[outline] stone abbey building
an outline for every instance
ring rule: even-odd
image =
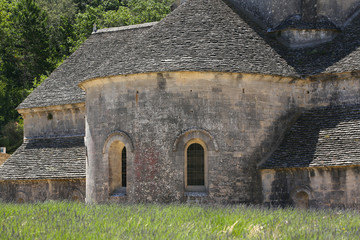
[[[20,105],[17,109],[24,119],[24,143],[0,168],[0,198],[4,201],[42,201],[54,199],[72,199],[92,203],[115,202],[180,202],[195,201],[213,203],[246,203],[278,206],[359,208],[360,200],[360,50],[360,0],[186,0],[161,22],[98,30]]]

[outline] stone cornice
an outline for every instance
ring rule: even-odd
[[[85,108],[85,104],[83,101],[82,103],[78,103],[59,105],[53,106],[39,107],[29,108],[17,109],[17,110],[21,115],[26,114],[37,113],[41,112],[58,111],[62,111],[72,109],[83,109]]]

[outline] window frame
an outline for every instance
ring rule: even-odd
[[[186,143],[184,150],[184,174],[185,192],[207,192],[208,188],[208,149],[205,143],[200,139],[192,139]],[[204,185],[188,185],[188,181],[187,166],[188,160],[187,151],[190,145],[192,145],[193,144],[198,144],[202,146],[204,151]]]
[[[108,157],[108,172],[109,172],[108,176],[109,192],[109,196],[116,196],[120,194],[121,195],[126,195],[126,187],[123,186],[122,177],[123,172],[122,171],[122,163],[123,159],[122,155],[124,148],[125,150],[127,155],[127,150],[126,146],[122,141],[118,140],[113,140],[109,146]],[[115,190],[110,189],[112,183],[110,180],[110,173],[111,169],[110,162],[110,152],[111,146],[114,144],[120,144],[120,152],[119,150],[120,159],[116,159],[121,163],[119,165],[120,169],[118,169],[120,176],[119,178],[120,180],[118,185],[121,186],[117,189],[113,189]],[[126,168],[126,177],[128,176],[128,172]]]

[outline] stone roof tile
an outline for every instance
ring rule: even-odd
[[[4,180],[57,179],[80,178],[85,178],[85,154],[84,137],[67,137],[65,138],[31,139],[25,141],[16,151],[0,168],[0,180]]]
[[[165,18],[138,38],[128,43],[123,50],[109,57],[97,68],[82,80],[99,77],[149,72],[178,71],[208,71],[254,73],[293,76],[297,76],[296,72],[250,25],[222,0],[188,0]]]
[[[282,142],[278,148],[271,156],[260,168],[281,168],[304,167],[336,166],[353,165],[360,165],[360,105],[351,106],[327,107],[318,108],[310,110],[304,112],[285,136]]]
[[[106,59],[116,51],[117,53],[121,47],[125,45],[128,40],[141,34],[143,30],[152,26],[156,23],[148,23],[109,29],[104,30],[100,30],[96,33],[91,35],[79,48],[67,59],[37,88],[17,107],[21,109],[24,108],[41,107],[67,104],[80,103],[85,101],[85,93],[78,86],[79,80],[84,79],[92,69],[98,66]]]
[[[230,7],[222,0],[188,0],[157,24],[153,23],[101,30],[94,34],[71,56],[20,104],[18,108],[30,108],[84,102],[84,92],[77,86],[79,82],[93,78],[125,74],[149,72],[176,71],[210,71],[252,73],[299,77],[322,74],[360,71],[360,15],[344,28],[333,41],[312,47],[300,49],[290,49],[284,46],[265,29],[262,29],[242,13]]]

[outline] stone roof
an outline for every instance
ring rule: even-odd
[[[292,16],[285,20],[280,24],[273,29],[270,30],[273,31],[279,31],[289,29],[304,29],[311,30],[309,29],[328,30],[340,30],[339,28],[328,19],[325,17],[318,17],[316,22],[311,23],[304,21],[302,21],[300,16],[298,15],[294,15],[296,16]]]
[[[178,71],[208,71],[254,73],[291,76],[297,76],[296,72],[246,21],[222,0],[188,0],[165,18],[142,35],[126,46],[125,49],[107,58],[99,67],[94,69],[84,80],[92,78],[128,74],[151,72]]]
[[[25,140],[24,142],[16,151],[0,168],[0,180],[23,180],[46,179],[64,179],[85,178],[85,155],[84,136],[80,137],[53,138],[43,139],[33,139]]]
[[[85,101],[85,93],[77,85],[80,80],[87,76],[89,71],[99,65],[109,56],[126,44],[127,41],[133,37],[136,38],[145,29],[154,25],[156,23],[148,23],[109,29],[103,30],[99,30],[93,34],[66,60],[38,87],[17,107],[21,109],[24,108],[51,106],[76,103],[80,103]]]
[[[268,38],[270,45],[286,60],[288,64],[292,66],[300,76],[306,76],[322,74],[337,73],[360,71],[360,15],[359,15],[351,21],[352,22],[339,32],[335,39],[329,42],[306,48],[294,49],[290,49],[283,46],[276,40]]]
[[[328,107],[318,108],[306,111],[301,115],[293,126],[285,136],[282,142],[278,148],[272,155],[260,168],[282,168],[305,167],[337,166],[356,165],[360,165],[360,105],[354,106]]]
[[[253,22],[244,14],[228,5],[226,0],[187,0],[159,23],[131,26],[101,30],[94,34],[71,56],[44,81],[18,108],[30,108],[84,102],[84,93],[77,85],[82,81],[98,77],[149,72],[178,71],[209,71],[232,72],[264,74],[299,77],[322,74],[360,71],[360,15],[341,31],[333,41],[308,48],[298,49],[290,49],[284,46],[270,33]]]

